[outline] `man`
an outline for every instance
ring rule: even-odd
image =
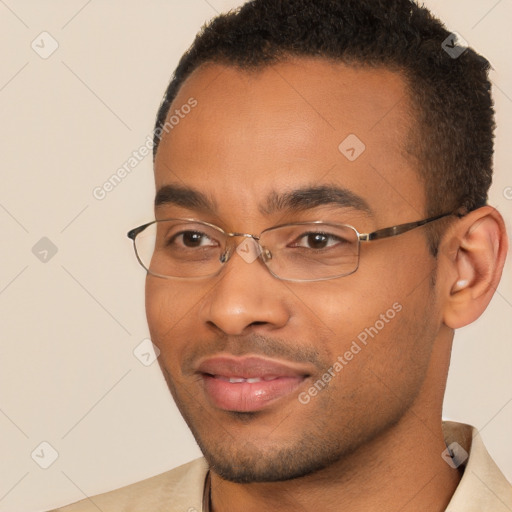
[[[506,256],[507,240],[502,216],[485,202],[491,181],[494,121],[487,61],[472,50],[458,46],[455,39],[427,10],[408,0],[254,0],[237,11],[217,18],[201,32],[181,61],[168,88],[156,120],[154,154],[156,190],[155,221],[130,231],[140,263],[147,269],[146,306],[152,341],[160,350],[159,362],[173,397],[202,450],[205,458],[134,485],[65,507],[62,511],[314,511],[512,511],[512,489],[484,449],[477,432],[467,425],[441,422],[441,411],[454,330],[474,321],[485,310],[498,284]]]

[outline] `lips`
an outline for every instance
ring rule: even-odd
[[[241,358],[228,356],[210,358],[202,361],[197,369],[203,380],[204,390],[208,400],[217,408],[228,411],[245,412],[259,411],[288,396],[295,391],[308,376],[307,368],[298,365],[257,357],[245,357]]]

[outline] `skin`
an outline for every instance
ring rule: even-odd
[[[485,207],[451,223],[442,241],[437,261],[429,252],[423,227],[403,235],[362,245],[359,269],[354,274],[329,281],[298,283],[276,280],[259,260],[248,265],[236,252],[217,277],[195,280],[167,280],[149,275],[146,284],[146,310],[152,339],[161,351],[159,362],[172,394],[212,468],[212,507],[215,512],[269,510],[444,511],[461,477],[440,457],[445,448],[441,426],[441,411],[454,329],[472,322],[484,311],[500,278],[507,247],[503,219],[493,208]],[[155,209],[156,218],[191,217],[216,224],[226,230],[257,234],[266,228],[289,221],[322,220],[351,224],[363,233],[425,218],[426,198],[416,168],[418,161],[409,154],[409,135],[416,126],[403,77],[386,69],[354,68],[315,59],[296,59],[252,72],[209,63],[195,71],[183,85],[170,110],[183,106],[193,96],[199,104],[161,141],[155,163],[156,188],[171,184],[197,188],[217,203],[216,212],[168,204]],[[202,380],[192,369],[201,358],[213,355],[257,355],[284,361],[301,361],[309,373],[297,391],[258,412],[243,415],[218,409],[207,398]],[[307,211],[264,214],[259,207],[268,194],[318,184],[336,184],[362,197],[371,207],[373,215],[327,204]],[[351,345],[361,331],[374,324],[396,302],[403,308],[307,405],[297,399],[298,393],[308,390]],[[353,132],[367,145],[363,154],[352,163],[341,154],[337,145]]]

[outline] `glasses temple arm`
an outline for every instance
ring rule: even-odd
[[[359,237],[361,241],[367,241],[381,239],[398,235],[439,219],[452,215],[463,216],[461,213],[455,212],[449,212],[432,217],[419,221],[412,222],[378,230],[371,233],[361,234]]]

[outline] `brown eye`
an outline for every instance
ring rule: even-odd
[[[292,246],[297,247],[302,247],[306,248],[319,250],[327,248],[345,242],[342,238],[329,233],[315,232],[311,232],[302,234]]]
[[[186,232],[182,234],[182,238],[184,245],[188,246],[189,247],[196,247],[201,245],[201,243],[205,237],[205,235],[201,233],[197,232]]]
[[[173,245],[175,244],[183,246],[187,248],[195,248],[200,247],[213,246],[217,244],[210,237],[204,233],[197,231],[184,231],[175,235],[169,240],[168,245]]]

